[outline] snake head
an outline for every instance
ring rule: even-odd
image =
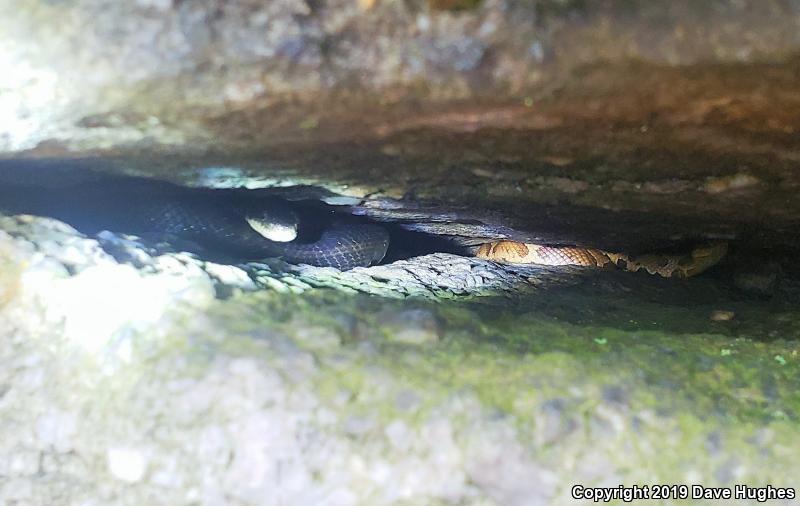
[[[244,216],[250,227],[266,239],[277,242],[287,242],[292,241],[297,237],[298,223],[297,215],[289,209],[276,206],[268,206],[258,210],[249,212]]]

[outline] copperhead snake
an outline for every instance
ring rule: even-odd
[[[660,254],[649,254],[634,256],[621,253],[613,253],[593,248],[549,246],[505,240],[482,244],[476,253],[476,257],[493,261],[520,264],[532,264],[554,266],[571,265],[597,267],[615,267],[634,272],[641,270],[664,277],[688,278],[697,275],[718,263],[727,254],[727,244],[722,242],[701,246],[684,255]]]

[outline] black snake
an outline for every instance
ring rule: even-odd
[[[385,256],[389,241],[389,233],[379,225],[327,219],[326,213],[317,213],[321,223],[303,223],[292,210],[287,202],[276,199],[252,198],[247,191],[190,189],[153,181],[126,180],[110,184],[96,184],[54,189],[38,188],[29,186],[0,188],[0,211],[35,214],[57,218],[85,231],[94,232],[104,229],[133,234],[169,234],[236,257],[252,260],[279,257],[291,263],[299,263],[344,270],[376,264]],[[310,228],[312,233],[302,233]]]
[[[37,214],[57,218],[90,233],[104,229],[135,234],[170,234],[235,256],[255,260],[279,256],[289,262],[347,269],[379,263],[387,253],[389,233],[378,225],[359,222],[328,220],[324,210],[300,220],[288,202],[273,198],[253,198],[251,191],[192,189],[154,180],[109,176],[88,184],[75,183],[68,166],[60,178],[66,185],[59,188],[38,184],[48,169],[59,168],[65,161],[0,160],[0,210],[13,213]],[[632,271],[643,270],[666,277],[691,277],[720,262],[728,249],[723,242],[696,248],[688,255],[656,254],[634,256],[589,248],[552,246],[503,240],[485,243],[476,252],[477,257],[493,261],[547,265],[616,266]]]
[[[327,225],[312,241],[294,237],[293,233],[287,231],[302,227],[293,213],[279,203],[254,202],[244,205],[232,199],[222,205],[209,206],[205,199],[184,199],[157,202],[151,201],[147,204],[152,229],[185,237],[251,258],[279,257],[289,262],[347,270],[360,266],[365,267],[380,262],[386,254],[389,242],[389,233],[382,227],[372,224],[337,222]],[[283,240],[269,240],[270,237]]]

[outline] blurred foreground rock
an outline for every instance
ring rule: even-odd
[[[216,298],[213,278],[190,258],[177,255],[137,256],[133,243],[105,234],[101,242],[132,254],[124,264],[59,222],[36,218],[2,218],[0,236],[0,451],[0,499],[9,504],[147,504],[258,505],[442,503],[517,505],[566,504],[572,484],[603,485],[644,481],[792,485],[797,474],[797,341],[755,342],[716,335],[694,336],[571,326],[522,312],[512,319],[499,308],[484,313],[476,307],[397,303],[389,299],[326,295],[323,290],[300,296],[269,291],[233,294],[224,300]],[[696,458],[698,444],[704,448],[704,459]]]

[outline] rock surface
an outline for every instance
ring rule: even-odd
[[[85,237],[57,220],[29,216],[0,218],[0,504],[329,505],[437,504],[516,505],[571,504],[570,487],[668,483],[794,487],[800,472],[800,311],[800,252],[798,38],[799,3],[782,0],[651,1],[498,0],[62,1],[0,1],[0,189],[9,191],[7,175],[40,189],[72,188],[124,173],[203,188],[269,189],[287,199],[310,198],[396,227],[455,238],[467,247],[487,238],[588,246],[634,253],[716,239],[731,241],[731,256],[716,270],[686,283],[616,272],[503,267],[443,251],[349,272],[272,262],[230,265],[183,252],[177,243],[104,232]]]
[[[708,318],[708,310],[659,307],[660,320],[642,322],[644,329],[621,330],[601,323],[573,325],[558,320],[559,309],[528,299],[528,311],[511,318],[513,301],[490,306],[396,302],[385,298],[334,295],[329,290],[310,290],[299,296],[268,290],[255,291],[235,267],[210,269],[191,257],[167,253],[151,255],[135,241],[103,233],[98,243],[53,220],[21,216],[0,220],[0,451],[0,498],[9,503],[220,504],[348,504],[449,503],[515,505],[565,504],[572,484],[594,485],[641,482],[761,483],[789,486],[800,471],[793,456],[797,445],[798,340],[785,338],[766,342],[718,334],[679,334],[657,330],[666,322]],[[214,285],[231,284],[234,291],[219,299]],[[588,317],[590,297],[572,301]],[[563,303],[588,289],[552,298]],[[308,268],[298,268],[298,280],[310,275]],[[705,447],[704,458],[685,459]],[[633,312],[647,319],[644,304]]]
[[[264,3],[241,0],[176,2],[149,0],[121,3],[110,0],[47,2],[28,0],[0,5],[0,39],[4,41],[0,63],[0,114],[6,127],[0,139],[0,151],[16,151],[54,140],[86,148],[158,143],[174,146],[190,142],[210,142],[234,124],[218,129],[213,125],[223,113],[244,111],[256,104],[276,104],[283,115],[272,132],[312,130],[324,122],[324,108],[352,109],[352,96],[367,93],[369,102],[392,103],[411,96],[430,96],[436,101],[487,96],[500,89],[510,96],[521,96],[576,67],[600,61],[618,62],[630,58],[661,64],[690,64],[700,61],[748,62],[797,52],[796,22],[800,14],[796,5],[778,0],[716,0],[700,5],[692,1],[634,4],[621,0],[595,3],[561,0],[465,2],[469,8],[452,9],[433,1],[397,2],[390,1],[286,0]],[[317,104],[294,113],[292,105],[299,99]]]

